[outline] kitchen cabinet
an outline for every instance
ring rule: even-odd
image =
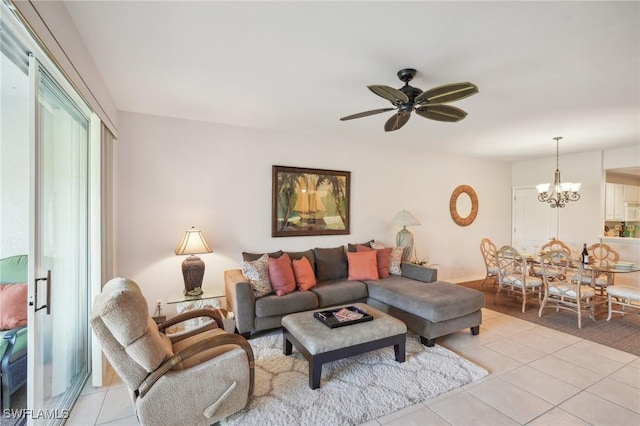
[[[605,188],[605,221],[624,221],[624,202],[640,202],[640,186],[611,183],[606,183]]]
[[[623,198],[624,192],[623,184],[606,183],[605,192],[605,221],[622,221],[624,213],[624,202]]]
[[[636,202],[640,201],[640,186],[630,185],[622,185],[623,187],[623,201],[626,202]]]

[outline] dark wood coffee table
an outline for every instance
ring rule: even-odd
[[[374,317],[374,320],[336,328],[329,328],[313,316],[313,311],[302,312],[288,315],[282,319],[283,331],[283,353],[290,356],[294,345],[309,363],[309,385],[312,390],[320,387],[322,367],[325,363],[357,355],[389,346],[393,346],[396,361],[405,362],[406,326],[402,321],[365,304],[358,303],[345,306],[356,306]],[[323,308],[318,311],[322,311],[335,308]]]

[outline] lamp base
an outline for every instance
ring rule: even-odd
[[[410,261],[413,254],[414,246],[414,239],[412,234],[405,227],[399,231],[396,236],[396,247],[404,247],[403,255],[401,260],[408,262]]]
[[[182,269],[185,289],[184,291],[184,295],[189,296],[200,296],[203,292],[201,288],[205,269],[205,263],[197,256],[192,255],[185,259],[182,264]]]

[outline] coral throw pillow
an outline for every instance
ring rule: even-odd
[[[377,267],[376,252],[374,251],[361,251],[359,252],[347,252],[348,264],[348,280],[352,281],[359,280],[377,280],[379,279]]]
[[[283,296],[296,290],[296,282],[290,257],[286,253],[276,259],[274,258],[268,258],[269,274],[272,288],[278,296]]]
[[[378,277],[381,279],[389,277],[390,275],[389,271],[391,259],[392,248],[376,248],[374,249],[367,246],[358,244],[356,247],[356,252],[370,251],[375,250],[377,263]]]
[[[5,330],[12,329],[27,324],[27,283],[20,283],[18,284],[10,284],[0,285],[0,329]]]
[[[380,249],[376,249],[376,253],[378,274],[380,279],[386,278],[390,276],[390,269],[391,257],[393,248],[384,248]]]
[[[304,256],[299,259],[292,260],[292,265],[296,283],[299,290],[304,291],[308,290],[316,285],[317,282],[310,262],[307,257]]]

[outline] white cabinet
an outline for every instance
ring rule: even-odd
[[[623,187],[623,201],[626,202],[636,202],[640,201],[640,188],[639,186],[631,185],[622,185]]]
[[[605,194],[605,221],[622,221],[624,213],[624,184],[606,183]]]
[[[624,221],[624,202],[640,202],[640,186],[611,183],[606,183],[605,190],[605,221]]]

